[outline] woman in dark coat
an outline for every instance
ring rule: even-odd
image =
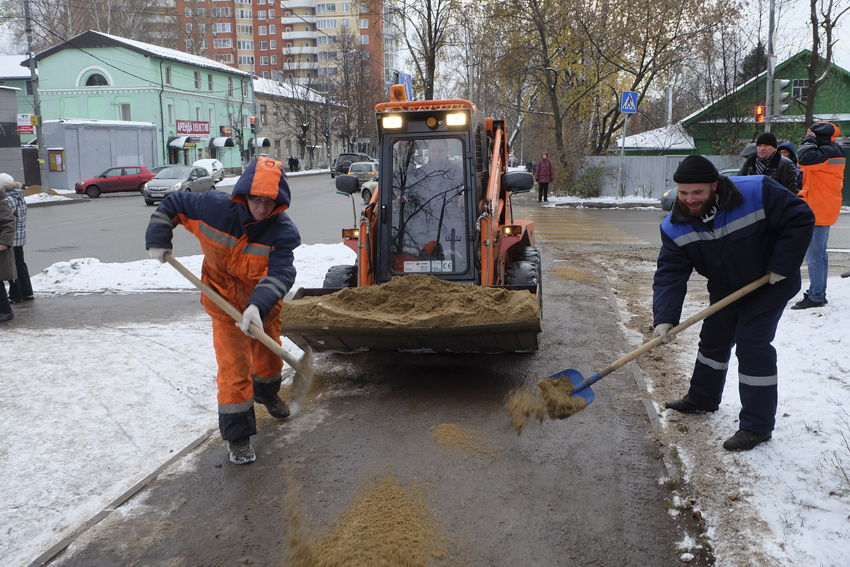
[[[535,178],[539,185],[539,195],[538,202],[548,202],[548,185],[554,180],[553,166],[550,160],[549,161],[547,152],[543,152],[541,159],[538,163],[535,170]]]

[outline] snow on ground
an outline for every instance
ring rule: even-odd
[[[0,463],[0,551],[3,565],[24,566],[88,521],[105,507],[199,437],[216,428],[216,366],[209,319],[199,306],[197,317],[165,325],[139,324],[69,329],[36,330],[17,328],[4,330],[0,355],[5,379],[19,385],[0,390],[0,405],[3,409],[3,442]],[[97,293],[133,293],[192,290],[192,284],[171,267],[153,260],[105,264],[91,257],[54,264],[31,278],[37,299],[49,295]],[[294,252],[298,276],[294,287],[320,287],[329,265],[353,263],[353,252],[342,244],[326,245],[301,246]],[[178,258],[193,273],[200,274],[202,255]],[[292,353],[302,352],[286,338],[283,345]]]
[[[200,310],[196,319],[171,324],[42,331],[11,329],[3,333],[3,376],[25,380],[20,388],[5,388],[0,395],[4,416],[4,444],[0,468],[0,552],[6,565],[25,565],[88,520],[117,497],[215,424],[215,363],[209,320]],[[774,555],[788,558],[784,565],[844,565],[850,546],[850,331],[850,279],[831,278],[828,285],[829,304],[825,308],[785,312],[775,341],[780,363],[780,399],[774,440],[735,457],[740,491],[772,529],[776,540],[756,542]],[[150,260],[106,265],[91,257],[55,264],[32,278],[36,295],[94,293],[135,293],[190,290],[193,286],[169,266]],[[342,244],[302,246],[295,251],[298,279],[294,287],[319,287],[329,265],[351,263],[353,253]],[[737,402],[737,368],[732,359],[724,400]],[[737,403],[724,403],[712,419],[727,423],[736,418]],[[179,258],[195,274],[200,272],[201,256]],[[68,345],[94,345],[90,348],[69,350]],[[175,380],[174,376],[193,376],[195,380]],[[73,445],[63,432],[74,431]],[[717,565],[729,565],[720,554]],[[32,356],[34,343],[38,345],[38,357]],[[690,365],[695,347],[686,354]]]

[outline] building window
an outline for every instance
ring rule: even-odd
[[[169,86],[173,85],[172,84],[172,80],[171,67],[166,65],[165,70],[165,84]]]
[[[202,122],[202,108],[200,107],[196,107],[196,121],[200,122],[201,120]]]
[[[252,20],[252,10],[248,9],[235,9],[235,17],[239,19],[245,19]]]
[[[254,42],[246,40],[237,40],[237,50],[243,50],[254,51]]]
[[[349,2],[344,2],[342,3],[341,4],[341,12],[348,13],[351,11],[350,4]]]
[[[126,121],[131,121],[131,108],[130,103],[119,103],[119,120]]]
[[[316,5],[316,14],[320,14],[334,12],[336,11],[336,3],[320,3]]]
[[[254,57],[252,56],[239,56],[238,59],[238,64],[241,65],[250,65],[254,63]]]
[[[361,18],[360,21],[360,29],[368,29],[369,27],[368,19],[364,18]]]
[[[230,7],[218,7],[216,8],[212,8],[212,17],[230,17],[231,13]],[[230,32],[229,26],[231,24],[227,24],[228,28],[226,31]],[[221,30],[224,31],[226,30]]]
[[[266,41],[261,41],[260,43],[259,41],[260,50],[268,50],[268,42]]]
[[[808,86],[808,79],[794,79],[792,83],[792,93],[791,95],[792,99],[802,102],[807,102]]]
[[[26,80],[26,94],[31,96],[32,94],[32,81],[30,80]]]
[[[269,72],[267,71],[262,71],[261,74],[262,78],[267,79],[269,79]]]
[[[258,34],[262,36],[268,35],[267,34],[267,27],[265,26],[259,26],[258,29]]]
[[[271,40],[270,43],[270,49],[275,50],[276,48],[276,40]]]
[[[319,20],[316,25],[318,29],[334,29],[338,26],[335,19],[327,19],[325,20]]]
[[[232,39],[229,38],[225,39],[213,39],[214,47],[218,49],[227,48],[232,48],[233,46]]]
[[[368,45],[369,43],[369,36],[364,34],[360,36],[360,44],[363,45]]]
[[[260,65],[263,66],[268,66],[269,64],[269,57],[267,56],[261,56],[260,59]]]
[[[214,23],[213,26],[213,33],[229,33],[232,31],[232,27],[231,23]]]
[[[276,32],[276,27],[274,24],[270,24],[269,27],[269,33],[270,35],[274,35]]]
[[[201,87],[201,76],[199,71],[194,71],[194,81],[195,89],[200,89]]]
[[[275,140],[274,143],[274,156],[277,160],[281,157],[280,153],[281,147],[280,140]]]
[[[215,56],[215,60],[221,63],[230,64],[233,62],[232,54],[216,54]]]
[[[345,29],[351,28],[350,27],[350,19],[348,18],[343,18],[341,21],[341,27]]]
[[[360,12],[363,13],[368,12],[368,5],[365,3],[361,3],[360,6]]]
[[[193,28],[193,24],[191,23],[186,23],[185,26],[185,30],[187,34],[190,34],[192,32]]]
[[[85,86],[108,86],[108,83],[104,76],[98,73],[94,73],[88,77],[85,83]]]
[[[271,58],[271,65],[276,65],[277,63],[277,57],[276,55],[272,55]]]
[[[187,6],[184,10],[184,15],[187,17],[192,17],[192,9],[188,7]]]
[[[266,20],[266,12],[265,10],[262,10],[258,11],[258,20]]]
[[[175,123],[175,109],[173,104],[168,104],[168,124],[170,125],[174,125]]]
[[[228,96],[232,97],[233,95],[233,81],[232,77],[228,77]]]
[[[214,128],[215,116],[215,112],[214,108],[209,108],[208,112],[209,116],[209,123],[210,131],[212,132]]]
[[[213,76],[212,74],[208,74],[208,89],[209,91],[213,91]]]

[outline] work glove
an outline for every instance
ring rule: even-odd
[[[262,321],[258,307],[255,305],[251,304],[244,310],[242,317],[242,322],[237,324],[246,335],[253,337],[249,330],[250,325],[253,324],[262,329],[263,327]]]
[[[668,335],[669,331],[673,328],[673,325],[669,323],[663,323],[655,326],[654,330],[653,337],[661,337],[663,343],[667,343],[671,340],[675,339],[675,335]]]
[[[172,252],[172,249],[158,248],[148,248],[148,254],[151,259],[156,259],[161,263],[165,263],[165,259],[164,256],[166,252]]]
[[[774,272],[769,272],[769,284],[773,285],[774,284],[785,279],[786,279],[786,277]]]

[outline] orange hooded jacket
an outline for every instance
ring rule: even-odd
[[[798,163],[803,173],[802,188],[798,194],[814,212],[817,226],[830,226],[836,223],[841,208],[843,183],[846,156],[843,148],[835,141],[840,133],[838,126],[829,122],[818,122],[810,127],[815,136],[805,136],[798,151]]]

